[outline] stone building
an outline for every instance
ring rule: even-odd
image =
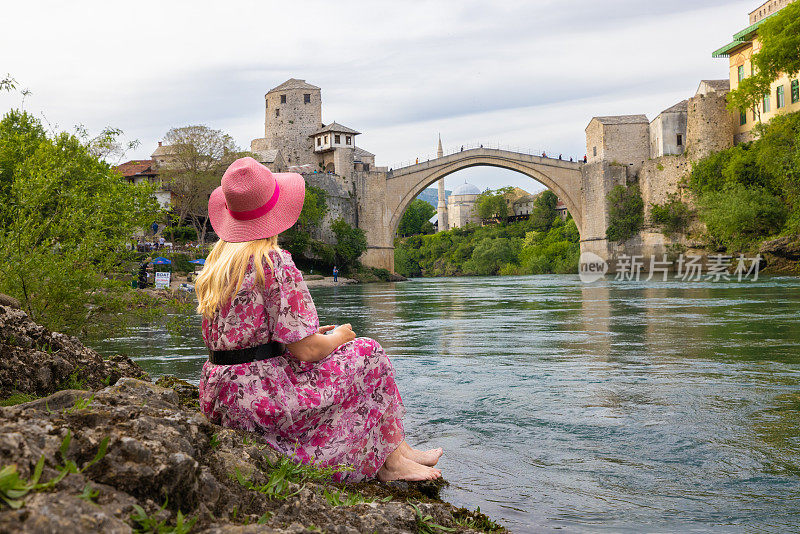
[[[251,140],[251,151],[256,154],[258,160],[272,170],[279,172],[287,171],[302,173],[307,184],[324,190],[326,194],[327,213],[317,229],[312,232],[313,237],[327,243],[333,243],[335,239],[330,228],[331,223],[340,217],[353,227],[358,226],[358,201],[356,197],[356,182],[360,173],[375,172],[375,154],[356,146],[356,137],[360,132],[336,122],[322,123],[322,104],[321,89],[300,79],[291,78],[267,92],[265,96],[265,124],[264,137]]]
[[[267,92],[265,96],[265,127],[264,138],[254,140],[251,144],[251,151],[256,152],[268,150],[280,150],[286,165],[316,164],[317,160],[314,156],[314,151],[312,135],[322,127],[322,110],[321,89],[302,80],[292,78]]]
[[[683,153],[685,145],[688,108],[688,100],[683,100],[660,113],[650,124],[650,157],[655,158],[667,155],[678,155]]]
[[[749,14],[749,26],[733,35],[733,41],[712,53],[713,58],[727,58],[729,62],[729,88],[734,91],[744,78],[752,75],[754,71],[752,56],[761,49],[761,43],[758,37],[758,28],[765,20],[774,15],[795,0],[768,0]],[[796,74],[791,78],[784,73],[771,84],[770,91],[755,109],[739,111],[735,127],[735,143],[752,140],[751,129],[759,122],[768,122],[773,117],[779,114],[800,111],[800,83]]]
[[[476,186],[465,182],[453,190],[448,199],[447,212],[447,228],[463,227],[470,223],[480,224],[480,220],[475,209],[478,197],[481,193],[480,189]]]
[[[650,155],[649,141],[650,137],[649,127],[650,123],[645,115],[623,115],[621,116],[607,116],[593,117],[585,129],[586,135],[588,162],[593,163],[604,161],[629,167],[635,175]]]

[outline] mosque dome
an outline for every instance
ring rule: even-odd
[[[480,195],[481,193],[480,189],[476,185],[465,183],[455,188],[451,193],[451,196],[472,195]]]

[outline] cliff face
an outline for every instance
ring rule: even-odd
[[[76,339],[49,332],[29,320],[22,311],[0,306],[0,337],[2,341],[2,385],[4,394],[25,391],[36,396],[46,394],[79,377],[86,390],[63,389],[46,397],[0,409],[0,533],[169,532],[247,533],[354,532],[404,533],[421,531],[421,525],[440,524],[461,532],[497,527],[480,514],[457,509],[437,499],[437,485],[363,483],[353,486],[331,483],[327,474],[315,468],[300,467],[274,451],[256,435],[214,426],[197,409],[197,387],[171,378],[152,384],[137,364],[122,356],[107,362]]]

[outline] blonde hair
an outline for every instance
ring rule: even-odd
[[[199,302],[197,310],[204,318],[211,318],[217,310],[231,300],[241,287],[242,281],[251,258],[253,258],[256,277],[256,282],[263,285],[265,281],[265,275],[263,265],[264,259],[272,269],[272,262],[269,256],[269,250],[278,249],[276,236],[268,238],[239,243],[233,243],[219,240],[216,244],[207,258],[204,266],[195,283],[195,291]]]

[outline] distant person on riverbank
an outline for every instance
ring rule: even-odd
[[[587,163],[587,157],[585,154],[583,158],[583,163]]]
[[[347,465],[353,470],[337,473],[333,478],[354,482],[375,477],[381,480],[431,480],[442,476],[434,467],[442,453],[441,449],[422,451],[411,448],[404,439],[403,419],[405,411],[394,377],[394,369],[384,349],[373,339],[355,336],[350,324],[320,326],[314,302],[289,253],[277,247],[277,235],[295,225],[303,205],[306,184],[300,174],[272,172],[250,157],[238,159],[225,172],[221,185],[210,196],[207,214],[219,239],[210,253],[195,286],[202,322],[202,335],[211,355],[203,367],[200,384],[200,409],[214,424],[261,434],[273,448],[299,462],[328,466]]]
[[[333,281],[336,282],[338,281],[338,277],[339,271],[336,265],[335,267],[334,265],[332,273],[333,275]]]

